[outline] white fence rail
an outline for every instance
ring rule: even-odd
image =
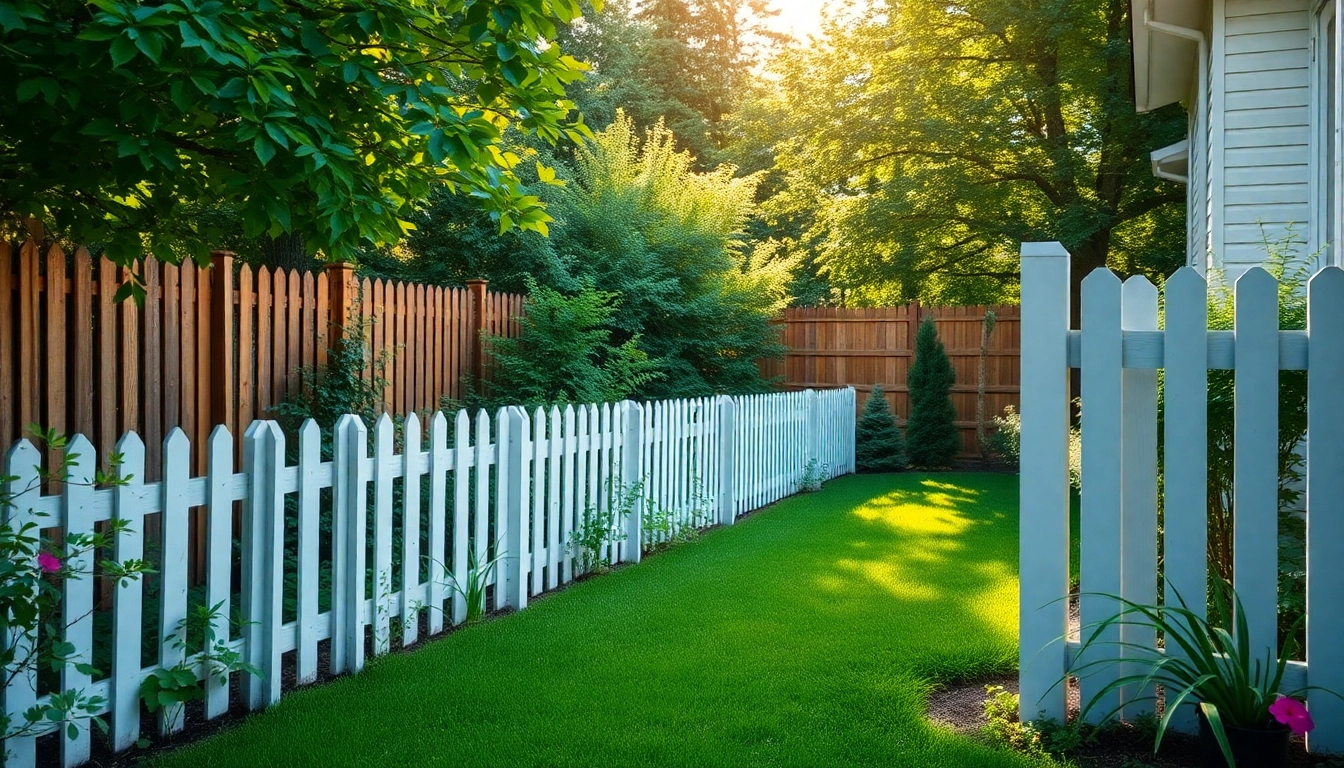
[[[1158,556],[1164,563],[1167,596],[1177,592],[1197,611],[1206,611],[1208,467],[1208,370],[1235,370],[1234,581],[1260,658],[1277,644],[1279,475],[1278,428],[1280,370],[1307,370],[1309,439],[1306,451],[1307,593],[1306,662],[1290,662],[1286,688],[1310,685],[1344,693],[1344,471],[1344,271],[1328,267],[1308,284],[1308,331],[1279,331],[1278,284],[1264,269],[1251,269],[1235,283],[1235,331],[1208,330],[1208,287],[1199,272],[1183,268],[1165,283],[1165,325],[1159,327],[1158,290],[1141,276],[1122,282],[1106,269],[1093,272],[1081,283],[1082,330],[1069,329],[1069,255],[1058,243],[1030,243],[1022,247],[1021,620],[1021,716],[1064,719],[1067,687],[1055,684],[1076,665],[1079,643],[1068,638],[1069,542],[1069,370],[1080,367],[1082,425],[1080,554],[1081,630],[1115,612],[1115,602],[1088,593],[1114,594],[1139,603],[1158,602]],[[1327,693],[1311,692],[1307,703],[1317,725],[1308,742],[1311,750],[1344,751],[1344,702]],[[1110,627],[1108,639],[1156,649],[1154,633],[1134,627]],[[1163,369],[1164,464],[1161,499],[1158,492],[1158,369]],[[1111,668],[1078,681],[1084,702],[1120,672]],[[1101,712],[1139,697],[1132,691],[1113,692]],[[1146,713],[1138,701],[1124,710],[1127,717]],[[1183,713],[1176,726],[1193,728],[1193,713]],[[1101,651],[1113,657],[1115,645]]]
[[[147,606],[145,579],[132,581],[111,590],[111,653],[104,678],[91,679],[72,663],[61,669],[59,687],[105,698],[113,751],[130,748],[141,733],[140,684],[157,669],[187,664],[206,685],[201,717],[212,720],[229,710],[229,683],[209,676],[200,653],[188,658],[179,637],[192,602],[216,607],[215,631],[262,673],[243,680],[244,703],[255,710],[279,701],[285,665],[292,663],[298,686],[318,679],[319,643],[330,640],[328,674],[356,673],[374,655],[417,640],[422,629],[432,636],[467,619],[467,598],[451,585],[468,585],[475,565],[490,588],[490,608],[525,608],[529,599],[571,581],[596,557],[610,564],[639,561],[643,546],[658,543],[680,527],[731,524],[739,515],[790,495],[808,470],[826,479],[853,471],[854,390],[540,409],[503,408],[496,415],[435,414],[425,430],[413,414],[398,429],[386,415],[369,430],[357,417],[343,416],[330,436],[329,460],[323,460],[323,436],[312,421],[302,426],[294,451],[275,422],[255,421],[243,436],[243,467],[233,467],[233,437],[221,426],[210,435],[208,473],[191,478],[190,443],[179,429],[164,440],[162,481],[143,485],[145,447],[133,432],[121,439],[123,487],[93,488],[94,449],[82,436],[71,441],[67,453],[79,455],[59,495],[42,495],[37,475],[44,456],[26,440],[15,444],[5,459],[12,491],[27,489],[3,515],[15,529],[33,520],[51,537],[89,531],[113,518],[129,521],[115,542],[116,560],[152,555],[158,604]],[[64,615],[78,618],[63,631],[79,662],[93,660],[96,599],[94,579],[86,577],[64,581]],[[21,674],[2,690],[4,708],[14,719],[51,697],[32,674]],[[93,738],[88,717],[75,721],[76,738],[59,737],[62,765],[74,766],[89,760]],[[39,760],[37,736],[6,739],[7,766],[31,766]],[[592,524],[611,527],[594,553],[569,545],[575,533]],[[186,727],[182,708],[161,713],[157,728],[166,735]],[[205,582],[191,599],[188,565],[192,556],[204,558]],[[142,665],[142,630],[154,614],[154,664]],[[669,527],[644,532],[648,515]],[[243,629],[230,632],[228,620],[237,610]],[[193,556],[193,528],[206,546]]]

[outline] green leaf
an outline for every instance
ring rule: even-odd
[[[121,67],[127,63],[136,56],[138,48],[135,42],[124,34],[114,39],[109,51],[114,67]]]

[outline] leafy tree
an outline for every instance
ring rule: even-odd
[[[1178,106],[1139,116],[1132,107],[1127,0],[1028,1],[976,0],[950,4],[936,0],[870,0],[828,20],[821,43],[781,58],[778,85],[763,105],[789,126],[777,148],[779,169],[789,178],[787,188],[768,208],[772,217],[800,219],[802,248],[814,252],[828,278],[854,305],[920,299],[950,303],[989,303],[1014,297],[1020,241],[1060,240],[1072,251],[1076,277],[1107,263],[1126,273],[1165,274],[1183,263],[1183,187],[1151,177],[1148,152],[1185,135],[1186,121]]]
[[[300,232],[308,251],[347,258],[366,242],[391,243],[401,238],[412,206],[440,182],[481,200],[504,231],[514,226],[545,232],[548,219],[538,199],[522,190],[514,171],[520,158],[500,148],[502,132],[510,126],[552,142],[585,134],[583,123],[572,120],[564,86],[582,77],[584,66],[552,44],[558,23],[576,20],[581,8],[570,0],[471,1],[373,0],[352,6],[307,0],[145,4],[128,0],[20,0],[0,4],[0,114],[5,115],[0,140],[0,220],[11,227],[22,216],[38,217],[59,236],[105,244],[107,255],[124,264],[150,250],[161,259],[204,258],[216,232],[186,214],[188,205],[229,205],[250,237]]]
[[[618,344],[612,343],[609,323],[617,307],[617,295],[584,285],[572,297],[527,278],[528,310],[520,319],[521,332],[517,338],[493,337],[489,339],[492,363],[495,368],[496,395],[514,404],[592,403],[622,400],[657,377],[656,366],[640,348],[638,335]]]
[[[955,373],[932,320],[926,318],[917,332],[915,358],[908,371],[907,378],[911,409],[906,428],[909,455],[911,464],[919,467],[934,468],[951,466],[961,448],[960,436],[955,423],[955,409],[951,400],[951,390],[955,380]]]
[[[393,248],[369,249],[358,256],[361,274],[438,285],[462,285],[469,279],[487,279],[492,290],[519,293],[527,292],[526,277],[531,276],[540,283],[566,291],[577,290],[578,284],[571,276],[568,266],[559,260],[546,237],[535,231],[514,230],[501,233],[489,214],[474,199],[440,188],[433,191],[426,206],[410,218],[416,227],[401,244]]]
[[[904,470],[908,465],[904,442],[880,383],[874,386],[865,403],[864,411],[856,425],[856,440],[855,453],[857,470],[862,473],[894,472]]]
[[[672,133],[658,125],[641,142],[630,119],[620,114],[615,122],[578,153],[576,178],[557,191],[552,207],[558,222],[551,240],[562,260],[600,290],[618,294],[622,303],[609,322],[619,343],[639,336],[639,347],[658,363],[664,376],[641,389],[648,397],[690,397],[764,390],[756,360],[783,352],[770,321],[786,301],[791,263],[764,265],[768,251],[748,249],[743,232],[752,210],[756,177],[737,178],[729,165],[704,173],[693,172],[690,154],[676,151]]]

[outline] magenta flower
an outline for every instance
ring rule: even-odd
[[[61,570],[61,560],[56,556],[48,552],[40,552],[37,557],[37,563],[41,570],[46,573],[53,573]]]
[[[1280,695],[1268,709],[1277,722],[1288,726],[1295,735],[1303,735],[1314,729],[1314,723],[1304,704],[1292,698]]]

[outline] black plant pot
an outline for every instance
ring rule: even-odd
[[[1283,768],[1288,765],[1290,731],[1286,726],[1276,724],[1268,729],[1246,729],[1223,726],[1235,760],[1235,768]],[[1234,768],[1228,764],[1210,725],[1203,712],[1199,710],[1201,768]]]

